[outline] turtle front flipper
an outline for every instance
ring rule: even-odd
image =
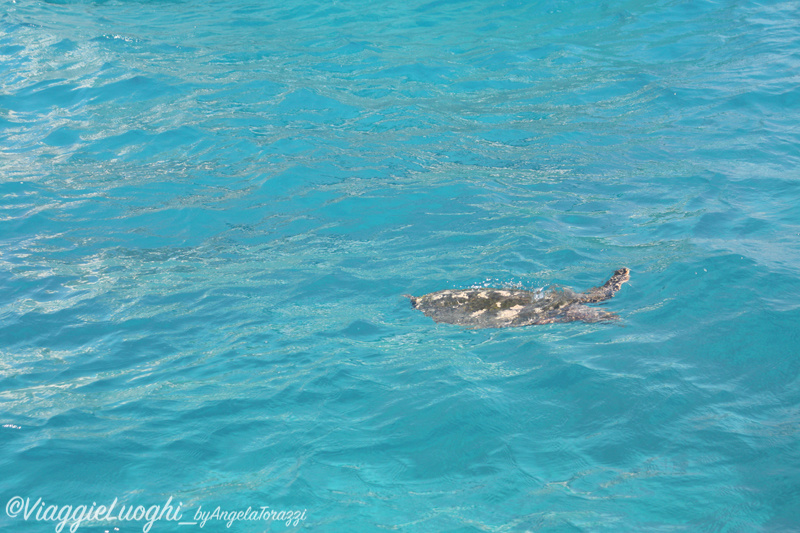
[[[621,318],[617,314],[599,309],[589,307],[577,304],[569,307],[564,314],[564,322],[581,321],[589,323],[618,320]]]
[[[620,290],[622,284],[630,280],[630,269],[623,267],[614,272],[612,276],[604,285],[590,289],[582,294],[578,295],[578,300],[582,303],[590,303],[603,301],[612,298],[616,292]]]

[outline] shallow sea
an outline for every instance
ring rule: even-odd
[[[58,507],[181,504],[183,522],[203,511],[304,511],[303,520],[209,521],[202,531],[429,532],[711,531],[718,532],[800,532],[800,4],[796,1],[349,1],[0,1],[0,527],[4,531],[54,532],[57,522],[14,514],[17,497]],[[471,330],[435,322],[412,309],[402,295],[476,286],[590,288],[624,265],[633,278],[603,309],[620,314],[620,322]],[[97,518],[77,531],[142,531],[146,521]],[[154,532],[202,530],[164,519],[151,525]]]

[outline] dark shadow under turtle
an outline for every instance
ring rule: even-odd
[[[574,321],[595,322],[615,320],[619,319],[619,315],[583,305],[603,301],[611,298],[630,277],[629,268],[621,268],[604,284],[582,293],[577,293],[568,288],[552,287],[546,291],[530,291],[506,289],[480,288],[457,290],[444,290],[417,297],[406,295],[411,301],[412,306],[437,322],[461,325],[474,329],[512,327]]]

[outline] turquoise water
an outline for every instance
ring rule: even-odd
[[[305,511],[304,519],[205,524],[201,531],[482,532],[657,531],[800,532],[800,5],[796,2],[621,1],[607,2],[257,2],[253,0],[58,2],[0,0],[0,527],[4,531],[54,531],[55,522],[9,516],[9,502],[16,496],[59,506],[181,503],[185,522],[199,509]],[[412,309],[403,295],[474,286],[591,288],[625,265],[633,278],[604,309],[620,314],[619,324],[576,323],[496,330],[469,330],[434,322]],[[144,521],[85,521],[77,531],[143,531]],[[200,531],[199,526],[161,520],[150,531]]]

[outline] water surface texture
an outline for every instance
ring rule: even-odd
[[[800,27],[797,1],[350,1],[0,1],[0,527],[4,531],[52,532],[56,523],[8,516],[8,503],[16,496],[58,505],[161,505],[172,496],[190,520],[198,508],[306,510],[305,520],[205,524],[204,531],[435,532],[800,531]],[[574,323],[473,331],[433,321],[411,308],[404,295],[475,286],[588,288],[629,266],[632,281],[601,308],[623,317],[615,324]],[[142,531],[143,522],[92,520],[78,531]],[[199,531],[162,520],[151,531]]]

